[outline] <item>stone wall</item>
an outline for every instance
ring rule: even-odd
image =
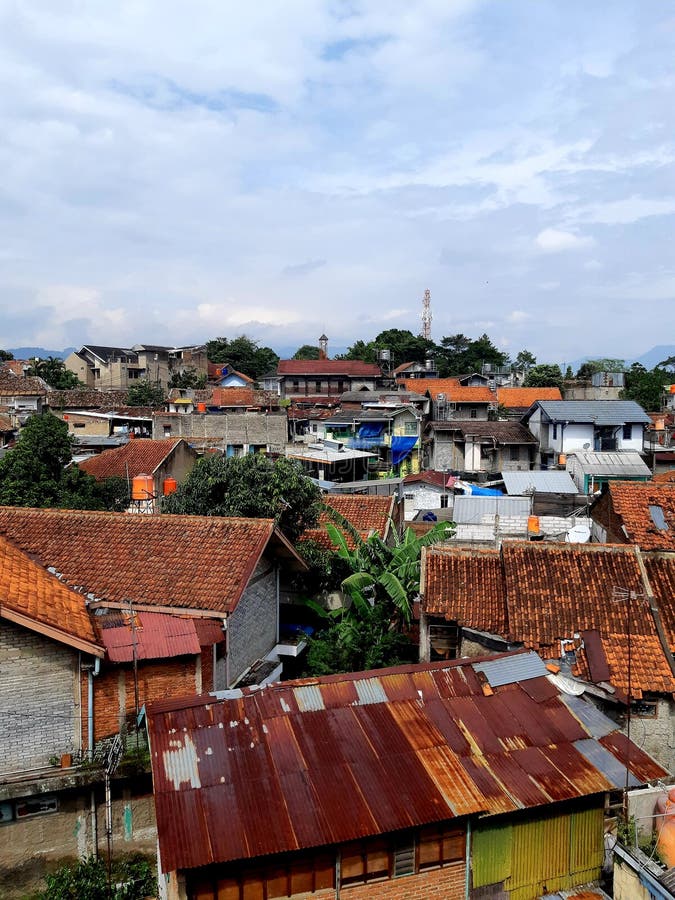
[[[246,452],[252,446],[257,448],[262,447],[274,452],[282,452],[287,441],[288,431],[286,411],[268,412],[247,411],[236,413],[194,413],[190,414],[176,413],[158,413],[153,416],[153,439],[161,439],[167,437],[182,437],[196,445],[201,441],[225,450],[228,446],[243,447]]]

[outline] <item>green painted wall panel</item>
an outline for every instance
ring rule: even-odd
[[[512,845],[512,824],[506,819],[499,824],[485,825],[481,824],[476,827],[472,835],[472,878],[474,887],[479,887],[504,881],[510,877],[511,871]]]

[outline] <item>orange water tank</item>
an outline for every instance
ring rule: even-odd
[[[170,495],[176,492],[178,484],[176,479],[171,476],[169,476],[164,479],[163,484],[163,494],[165,497]]]
[[[206,403],[202,401],[201,401],[197,403],[197,412],[200,413],[205,413],[206,411]]]
[[[539,534],[540,530],[540,522],[538,516],[532,515],[528,517],[527,525],[527,529],[528,533],[533,534]]]
[[[671,384],[669,387],[669,391],[671,394],[675,394],[675,384]]]
[[[154,481],[152,475],[143,474],[139,474],[132,479],[132,492],[131,496],[133,501],[145,501],[154,498]]]
[[[564,454],[559,454],[558,459],[558,463],[559,467],[564,468],[566,465],[566,455]]]

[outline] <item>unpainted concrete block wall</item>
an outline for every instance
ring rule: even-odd
[[[277,625],[276,569],[270,561],[263,558],[237,606],[228,621],[229,680],[231,684],[249,667],[258,659],[266,656],[276,643]]]

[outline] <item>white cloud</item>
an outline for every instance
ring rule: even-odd
[[[531,318],[530,314],[522,310],[512,310],[507,314],[506,319],[513,323],[518,323],[523,322]]]
[[[535,242],[542,251],[549,253],[553,253],[571,250],[585,249],[595,243],[591,237],[587,237],[579,236],[571,232],[554,228],[546,228],[539,233],[535,238]]]

